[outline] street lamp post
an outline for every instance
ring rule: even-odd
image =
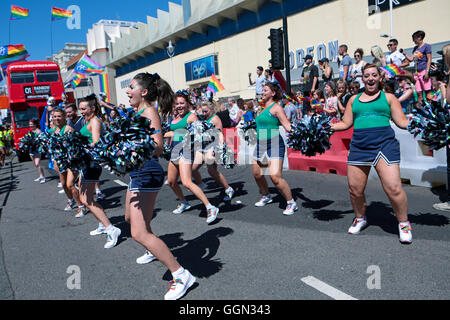
[[[171,68],[171,85],[173,91],[174,89],[174,72],[173,59],[175,51],[175,48],[171,40],[170,39],[167,49],[167,53],[170,58]]]

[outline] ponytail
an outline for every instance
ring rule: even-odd
[[[148,93],[144,98],[149,104],[158,101],[159,111],[163,117],[167,116],[172,111],[172,107],[175,99],[174,93],[170,86],[165,80],[161,79],[157,73],[153,74],[147,73],[141,73],[136,75],[133,79],[137,81],[140,86],[144,89],[147,89]]]

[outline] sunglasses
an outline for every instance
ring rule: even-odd
[[[387,47],[389,47],[396,46],[394,44],[388,44]]]
[[[354,58],[360,57],[362,56],[358,54],[353,56],[356,57]]]

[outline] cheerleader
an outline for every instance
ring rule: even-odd
[[[182,142],[185,134],[187,132],[186,127],[198,119],[195,113],[190,111],[190,100],[188,95],[181,92],[176,93],[176,102],[175,109],[177,113],[177,117],[172,120],[170,124],[170,132],[166,133],[165,138],[172,138],[172,153],[168,168],[168,183],[181,203],[172,213],[179,214],[191,208],[190,204],[185,199],[183,193],[178,183],[178,177],[180,176],[183,186],[190,190],[205,206],[207,210],[207,218],[206,222],[209,224],[216,220],[219,209],[211,204],[201,188],[192,181],[193,175],[194,150],[183,150],[183,146]]]
[[[106,233],[107,235],[107,241],[103,248],[111,248],[116,245],[122,230],[113,226],[102,208],[94,199],[95,183],[99,181],[102,171],[102,167],[93,161],[88,168],[83,169],[81,173],[80,194],[81,201],[93,214],[99,222],[98,228],[90,232],[90,235],[94,236]],[[80,100],[79,107],[81,115],[83,116],[86,122],[85,126],[80,130],[80,134],[87,137],[91,146],[98,142],[100,138],[102,130],[101,112],[95,97],[90,96]]]
[[[217,142],[209,144],[204,150],[195,151],[195,159],[193,167],[193,170],[196,171],[201,167],[204,161],[206,162],[209,175],[218,183],[224,187],[226,196],[225,195],[224,201],[231,201],[235,192],[233,188],[229,186],[227,181],[223,174],[218,171],[217,167],[217,163],[214,154],[214,147],[217,143]],[[220,119],[216,114],[215,109],[213,103],[207,101],[202,102],[198,111],[202,114],[204,119],[205,119],[206,123],[214,125],[215,129],[219,130],[218,142],[223,145],[224,142],[223,132],[222,134],[223,128],[222,123]]]
[[[163,116],[170,112],[174,98],[174,93],[168,84],[156,74],[142,73],[134,77],[127,92],[131,105],[137,109],[137,116],[144,117],[150,120],[150,126],[156,130],[152,136],[157,146],[152,159],[147,160],[143,168],[130,173],[130,182],[126,198],[126,206],[125,219],[130,223],[132,237],[147,249],[146,254],[137,259],[137,263],[148,263],[157,259],[167,267],[173,275],[173,279],[170,283],[169,291],[164,296],[164,300],[176,300],[182,297],[191,286],[195,283],[196,279],[192,274],[178,263],[165,243],[153,233],[150,225],[152,220],[154,207],[158,193],[164,183],[164,171],[158,161],[158,157],[163,151],[163,136],[161,130],[161,120],[154,104],[156,100]]]
[[[41,157],[41,155],[38,150],[32,149],[34,150],[30,150],[30,157],[38,172],[39,176],[38,178],[33,181],[38,182],[42,183],[40,184],[46,183],[46,179],[45,178],[43,169],[40,165]],[[29,120],[29,125],[33,132],[35,136],[37,136],[43,132],[39,129],[39,124],[38,120],[34,119]]]
[[[67,204],[64,211],[71,211],[75,205],[78,205],[78,211],[76,217],[84,216],[87,212],[87,210],[80,200],[79,192],[75,186],[75,181],[79,173],[68,168],[66,172],[61,172],[58,167],[56,161],[54,161],[54,166],[59,175],[60,182],[65,193],[68,199]],[[65,111],[61,109],[55,109],[52,114],[52,120],[54,127],[49,131],[57,135],[63,135],[75,131],[71,127],[67,125]]]
[[[383,188],[391,203],[398,221],[399,238],[401,243],[412,243],[411,227],[408,218],[408,203],[406,194],[402,187],[400,176],[400,147],[390,123],[390,118],[400,129],[406,129],[409,122],[404,114],[400,103],[394,95],[386,93],[382,90],[382,75],[380,69],[375,64],[368,64],[363,69],[363,80],[365,87],[364,92],[352,97],[347,105],[342,122],[331,125],[332,129],[338,131],[346,130],[354,125],[354,130],[348,158],[348,182],[351,201],[356,215],[351,226],[347,232],[351,234],[359,234],[368,224],[365,216],[366,208],[366,199],[364,193],[371,167],[375,167]]]
[[[257,127],[257,145],[254,152],[253,171],[253,175],[262,197],[254,206],[263,207],[273,201],[269,193],[267,182],[261,169],[268,168],[271,180],[287,201],[287,207],[283,212],[284,215],[293,215],[298,208],[296,203],[292,196],[292,192],[286,180],[282,178],[282,173],[285,150],[285,144],[279,132],[279,126],[282,125],[287,132],[291,131],[291,125],[287,117],[283,108],[276,102],[282,100],[282,95],[280,87],[275,84],[269,83],[264,86],[262,97],[263,102],[266,107],[255,119]]]

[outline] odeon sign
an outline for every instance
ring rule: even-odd
[[[332,62],[339,54],[339,40],[328,42],[328,46],[322,43],[316,46],[311,46],[304,49],[298,49],[294,51],[289,51],[290,57],[290,68],[293,69],[297,64],[297,68],[302,68],[305,62],[305,58],[307,55],[311,55],[315,63],[324,58],[328,58]]]

